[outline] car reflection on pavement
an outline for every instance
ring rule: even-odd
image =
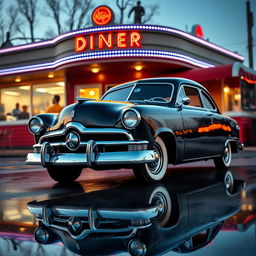
[[[182,252],[192,252],[209,244],[219,232],[225,220],[238,212],[241,204],[241,189],[244,185],[244,181],[234,180],[231,171],[226,171],[221,175],[217,175],[214,181],[198,184],[194,183],[187,185],[169,182],[150,186],[130,186],[129,182],[118,187],[79,195],[48,200],[40,202],[33,201],[28,203],[28,208],[31,213],[35,214],[39,222],[38,227],[35,232],[35,240],[41,244],[47,244],[62,242],[66,248],[76,253],[86,255],[101,255],[118,254],[124,252],[134,255],[156,255],[165,253],[169,251]]]

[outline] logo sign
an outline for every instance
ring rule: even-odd
[[[140,32],[134,31],[117,31],[119,32],[100,33],[90,34],[82,36],[79,36],[75,37],[75,51],[78,52],[83,52],[87,50],[94,51],[94,50],[107,49],[112,49],[115,47],[120,49],[131,48],[141,48],[142,46],[141,42],[142,38],[142,36]]]
[[[201,26],[202,25],[197,24],[195,25],[193,25],[192,30],[192,34],[198,37],[203,39],[204,37],[203,30]]]
[[[113,17],[113,13],[111,9],[109,7],[105,6],[99,6],[93,11],[92,15],[92,19],[93,23],[97,25],[102,26],[109,24],[112,21]]]

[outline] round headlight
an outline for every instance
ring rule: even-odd
[[[29,129],[32,134],[37,134],[43,129],[44,125],[44,124],[41,118],[37,117],[35,117],[31,119],[29,123]]]
[[[130,109],[125,112],[124,113],[122,119],[122,123],[125,128],[130,129],[135,128],[139,123],[141,119],[141,115],[140,114],[137,110],[133,109]]]

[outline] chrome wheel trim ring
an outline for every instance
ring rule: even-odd
[[[152,180],[157,181],[161,180],[164,176],[165,176],[168,164],[168,159],[167,150],[164,143],[160,137],[157,137],[155,141],[154,148],[155,153],[157,157],[156,161],[153,162],[155,166],[155,168],[152,168],[152,162],[150,168],[150,164],[145,164],[146,171],[148,175]]]
[[[148,202],[150,204],[156,205],[160,205],[159,209],[158,210],[158,214],[156,218],[155,218],[157,221],[161,226],[165,226],[169,220],[169,219],[171,215],[172,208],[172,204],[171,200],[170,195],[166,188],[162,186],[159,186],[155,188],[153,192],[152,192]]]
[[[234,179],[232,174],[229,170],[225,175],[224,179],[224,183],[225,187],[230,194],[233,187],[234,183]]]
[[[159,145],[160,144],[155,143],[154,146],[154,153],[157,158],[154,162],[147,164],[148,168],[151,173],[155,175],[159,174],[159,172],[160,172],[163,165],[163,153]]]
[[[229,143],[225,146],[224,153],[224,154],[222,158],[223,159],[223,163],[224,163],[226,167],[229,167],[231,163],[232,155],[230,143]]]

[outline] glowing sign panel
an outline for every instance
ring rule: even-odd
[[[114,33],[114,32],[94,34],[83,36],[79,36],[75,37],[75,51],[78,52],[83,52],[89,49],[90,50],[92,51],[96,49],[112,49],[115,44],[117,48],[125,49],[126,48],[140,48],[142,47],[141,42],[142,37],[140,33],[138,32],[130,32],[126,31],[124,32],[118,32]]]
[[[109,7],[105,6],[98,6],[93,12],[92,16],[92,20],[96,25],[100,25],[101,26],[109,24],[112,21],[113,17],[113,13],[111,9]]]

